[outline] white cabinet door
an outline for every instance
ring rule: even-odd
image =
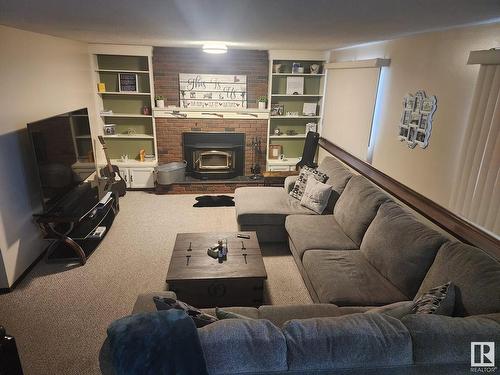
[[[291,171],[290,166],[286,165],[269,165],[268,169],[270,170],[268,171]]]
[[[129,174],[130,188],[154,188],[154,168],[129,168]]]
[[[120,168],[120,174],[124,181],[125,181],[127,189],[128,188],[130,188],[130,176],[129,169],[127,168]]]

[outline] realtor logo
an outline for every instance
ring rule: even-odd
[[[495,367],[495,342],[471,342],[471,367]]]

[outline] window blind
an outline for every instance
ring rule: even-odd
[[[380,75],[381,66],[387,66],[390,60],[374,59],[349,62],[330,63],[326,65],[327,75],[326,94],[324,104],[324,117],[321,135],[325,138],[362,160],[369,161],[369,146],[374,112]]]
[[[481,64],[472,102],[468,123],[464,137],[457,176],[450,202],[450,207],[458,214],[498,236],[500,232],[500,82],[500,51],[487,51],[489,58],[486,63]],[[473,51],[468,63],[482,63],[477,60],[478,53]],[[492,52],[496,52],[498,57],[495,64],[491,59]]]

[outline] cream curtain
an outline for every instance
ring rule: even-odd
[[[480,67],[467,128],[462,147],[456,183],[451,199],[450,205],[453,211],[470,221],[499,236],[500,232],[500,64],[485,64]]]

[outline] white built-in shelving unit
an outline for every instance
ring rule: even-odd
[[[117,165],[129,188],[149,188],[154,187],[154,169],[158,163],[155,121],[152,112],[154,100],[154,85],[152,71],[152,47],[144,46],[110,45],[90,44],[89,50],[94,76],[95,101],[97,113],[93,135],[104,135],[112,163]],[[136,74],[137,91],[120,91],[119,78],[120,73]],[[115,134],[104,134],[104,125],[115,124]],[[97,152],[97,162],[99,166],[104,166],[106,162],[103,152]],[[139,154],[140,150],[145,150],[146,154],[153,157],[145,161],[140,161]],[[104,92],[98,92],[98,83],[104,83],[106,87]],[[143,112],[144,106],[149,108],[149,115]],[[100,149],[100,142],[94,142],[96,149]],[[122,159],[122,155],[127,155],[129,160]]]
[[[268,122],[267,151],[267,170],[284,171],[294,170],[302,155],[306,133],[306,123],[316,123],[318,132],[320,133],[323,108],[323,97],[325,88],[326,76],[325,64],[328,58],[324,51],[302,51],[270,50],[269,55],[269,72],[270,80],[268,97],[270,101],[268,105],[271,112]],[[303,94],[290,95],[286,93],[287,77],[304,77],[304,85]],[[270,158],[269,145],[281,145],[283,158],[278,159]],[[316,115],[311,116],[303,114],[303,103],[317,103]],[[283,105],[283,115],[273,115],[272,109],[274,105]],[[292,73],[292,66],[295,62],[299,64],[304,68],[303,73]],[[319,73],[311,73],[310,67],[313,63],[320,65]],[[274,64],[282,64],[279,73],[273,70]],[[280,134],[274,134],[278,127]],[[289,113],[297,113],[292,115]]]

